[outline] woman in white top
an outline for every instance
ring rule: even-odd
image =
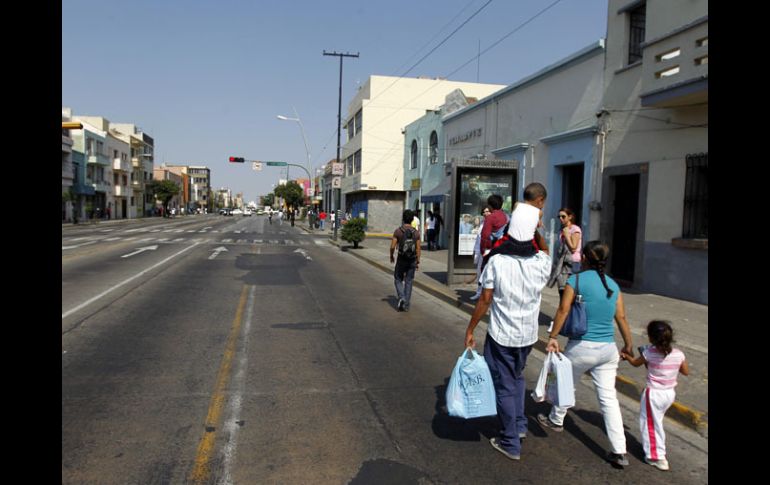
[[[428,210],[427,213],[428,216],[425,223],[426,227],[426,238],[428,242],[428,250],[431,251],[435,250],[436,244],[436,230],[435,232],[436,221],[435,217],[432,211]]]
[[[475,279],[477,283],[477,289],[475,294],[469,298],[473,301],[478,300],[481,294],[482,289],[481,284],[481,269],[483,262],[483,258],[480,245],[481,241],[481,231],[483,227],[485,217],[491,214],[491,206],[485,206],[482,213],[482,216],[474,247],[474,261],[477,267],[477,273]]]

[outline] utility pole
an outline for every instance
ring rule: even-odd
[[[338,110],[337,137],[336,163],[340,163],[340,147],[341,125],[341,107],[342,87],[343,57],[359,57],[359,53],[353,54],[348,53],[326,52],[324,49],[323,54],[325,56],[338,56],[340,64],[339,87]],[[335,215],[335,221],[333,227],[333,240],[337,241],[337,229],[340,223],[340,215],[339,211],[341,204],[341,188],[333,188],[332,209]]]

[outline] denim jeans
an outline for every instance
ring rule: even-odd
[[[505,450],[514,455],[521,455],[521,441],[518,433],[527,433],[527,419],[524,413],[526,383],[523,373],[528,356],[533,346],[519,347],[506,347],[495,342],[491,336],[487,335],[484,348],[484,356],[490,371],[495,388],[498,414],[501,426],[500,443]]]
[[[626,444],[621,413],[615,387],[615,383],[619,358],[619,354],[615,342],[595,342],[579,340],[570,340],[563,354],[571,361],[573,373],[573,382],[577,385],[581,376],[589,370],[596,390],[597,396],[611,448],[613,453],[626,454]],[[568,409],[553,406],[549,417],[555,424],[562,425]]]
[[[394,280],[397,297],[405,301],[405,308],[409,309],[413,283],[416,267],[416,259],[410,260],[406,260],[399,258],[396,263],[394,274]]]

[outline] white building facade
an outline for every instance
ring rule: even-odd
[[[444,103],[445,95],[459,87],[467,96],[483,97],[505,87],[501,85],[458,82],[439,79],[404,78],[384,76],[371,76],[349,103],[347,116],[342,120],[347,132],[347,141],[341,149],[340,158],[344,165],[344,174],[341,180],[342,210],[356,217],[363,216],[367,218],[369,231],[377,232],[390,231],[399,224],[405,204],[405,194],[403,184],[403,129],[410,123],[425,114],[426,110],[434,110]]]

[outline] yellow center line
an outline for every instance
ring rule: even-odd
[[[243,312],[247,299],[247,286],[244,285],[233,324],[228,339],[218,374],[214,392],[211,399],[206,418],[204,434],[199,443],[193,469],[188,479],[194,483],[203,483],[208,482],[210,474],[210,461],[214,450],[216,431],[219,425],[225,400],[225,389],[230,378],[230,371],[241,326]]]

